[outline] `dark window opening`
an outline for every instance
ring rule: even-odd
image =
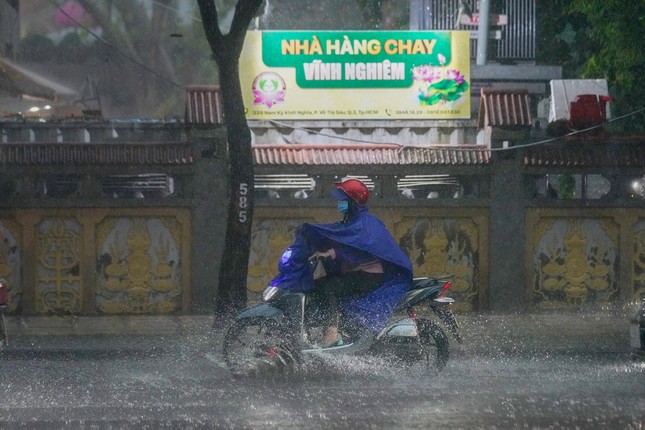
[[[464,188],[460,180],[447,174],[437,174],[435,175],[407,175],[398,179],[397,188],[401,197],[409,199],[454,199],[464,197]]]
[[[2,175],[0,178],[0,198],[7,199],[11,198],[15,196],[17,191],[17,187],[15,178],[6,175]]]
[[[268,175],[255,175],[254,189],[256,198],[263,199],[306,199],[310,198],[316,186],[316,182],[314,178],[305,174],[270,174]]]
[[[534,195],[537,197],[542,197],[565,200],[576,199],[590,199],[588,200],[602,199],[611,192],[612,184],[610,180],[599,174],[548,174],[534,177]]]
[[[81,184],[83,179],[78,175],[51,175],[49,176],[39,178],[37,182],[37,195],[47,198],[69,198],[80,197],[82,188]]]
[[[103,178],[101,182],[101,189],[104,195],[114,198],[164,198],[172,196],[176,196],[176,186],[174,178],[165,174],[160,174],[152,173],[150,174],[126,175],[113,175]]]

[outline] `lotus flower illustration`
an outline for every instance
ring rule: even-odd
[[[282,77],[275,73],[271,72],[263,72],[256,77],[253,83],[252,89],[252,93],[254,97],[253,105],[264,104],[267,108],[271,108],[274,104],[285,102],[286,86]]]
[[[413,79],[421,83],[418,96],[421,105],[430,106],[440,103],[453,102],[461,98],[464,92],[468,90],[469,84],[465,79],[464,75],[458,70],[441,67],[435,67],[428,65],[422,65],[413,68],[412,73]],[[445,57],[439,59],[442,64],[445,62]]]

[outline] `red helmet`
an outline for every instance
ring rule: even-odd
[[[365,205],[368,200],[369,196],[369,192],[367,186],[361,181],[357,179],[351,178],[337,183],[335,184],[338,189],[342,191],[359,205]]]

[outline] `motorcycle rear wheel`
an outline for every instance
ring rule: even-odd
[[[417,322],[419,341],[422,348],[421,361],[424,366],[426,371],[434,371],[439,372],[445,367],[449,359],[449,342],[445,333],[439,325],[432,321],[427,319],[419,319]]]
[[[282,336],[279,324],[274,320],[263,318],[251,318],[237,321],[231,326],[225,338],[223,352],[226,364],[232,375],[237,378],[260,377],[286,377],[296,370],[296,359]]]
[[[8,344],[7,332],[6,325],[6,320],[3,312],[0,312],[0,351],[5,348]]]

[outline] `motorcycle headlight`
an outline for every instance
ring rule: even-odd
[[[279,290],[280,289],[274,286],[267,286],[263,292],[262,297],[263,301],[268,302],[272,300],[277,294]]]

